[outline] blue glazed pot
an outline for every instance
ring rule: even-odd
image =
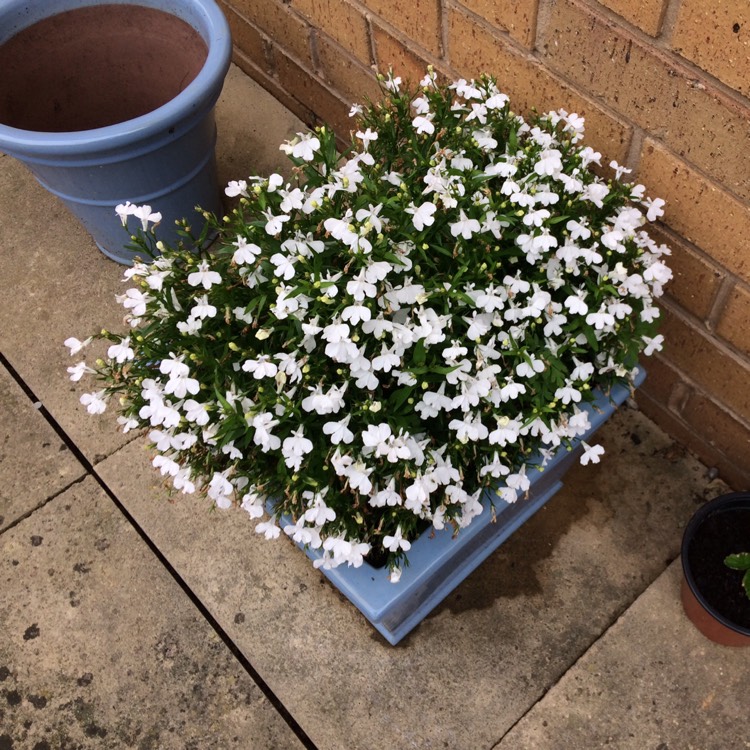
[[[214,0],[57,0],[5,0],[0,6],[0,50],[7,48],[19,34],[33,34],[43,24],[56,23],[66,13],[106,13],[110,18],[122,20],[108,24],[112,34],[129,25],[142,39],[145,24],[136,14],[161,11],[193,36],[200,47],[199,56],[193,55],[194,72],[181,78],[174,68],[173,57],[161,50],[159,38],[154,41],[152,53],[157,64],[142,64],[140,74],[137,60],[122,60],[122,65],[131,65],[124,77],[129,85],[142,79],[143,95],[131,92],[135,116],[107,124],[78,127],[58,131],[39,116],[17,120],[0,109],[0,150],[25,163],[42,186],[61,199],[92,235],[99,248],[111,259],[130,265],[135,254],[126,248],[130,238],[114,211],[117,203],[148,204],[164,218],[156,231],[157,238],[170,242],[176,241],[174,220],[189,216],[194,229],[199,216],[193,213],[196,205],[217,213],[221,208],[214,153],[216,134],[213,111],[231,60],[231,37],[227,22]],[[139,102],[146,109],[153,90],[171,75],[175,79],[174,94],[149,111],[138,111]],[[102,93],[102,101],[116,102],[124,98],[105,83],[94,94]],[[110,45],[109,56],[116,59],[115,42],[92,38],[91,50]],[[39,47],[59,56],[54,43],[61,37],[49,34]],[[21,103],[34,100],[20,83],[16,98]],[[94,62],[89,69],[93,78],[101,66]],[[57,58],[51,58],[47,70],[54,73]],[[85,104],[92,100],[90,89],[85,96]],[[28,127],[24,122],[39,123],[41,127]],[[55,83],[46,97],[54,97]],[[5,90],[9,86],[4,64]],[[63,103],[71,108],[70,95]],[[81,81],[81,72],[71,74]],[[43,98],[34,87],[36,99]]]
[[[390,644],[395,645],[416,626],[517,529],[547,503],[562,487],[562,478],[582,454],[581,442],[589,439],[630,395],[630,388],[618,384],[608,393],[596,392],[596,400],[580,407],[589,414],[590,428],[585,435],[573,441],[574,451],[559,449],[541,470],[533,467],[527,471],[531,486],[526,496],[510,505],[494,493],[487,492],[483,500],[484,511],[456,535],[450,527],[437,531],[431,527],[413,542],[408,554],[409,565],[404,568],[399,583],[390,583],[387,568],[376,568],[365,562],[358,568],[343,566],[320,570],[333,585],[353,603]],[[298,545],[312,561],[322,559],[322,552]],[[645,378],[645,370],[640,366],[633,385],[638,388]],[[291,519],[281,518],[281,526],[291,523]],[[495,509],[495,516],[491,511],[491,504]],[[271,503],[268,512],[274,512]]]

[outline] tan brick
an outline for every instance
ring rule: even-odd
[[[750,95],[750,4],[745,0],[682,0],[671,42],[673,49],[742,94]]]
[[[648,376],[637,393],[644,392],[654,399],[662,403],[667,407],[670,403],[677,388],[682,386],[682,377],[669,363],[658,355],[643,358],[642,364]]]
[[[735,355],[720,345],[717,339],[711,338],[705,330],[692,324],[672,310],[665,310],[660,330],[665,340],[662,356],[674,367],[680,370],[729,410],[733,411],[740,419],[750,421],[750,363]]]
[[[665,0],[599,0],[599,2],[648,34],[655,37],[659,32],[663,16]]]
[[[410,39],[436,56],[441,54],[440,0],[420,0],[416,2],[412,0],[360,0],[366,7],[380,16],[381,20],[402,32]]]
[[[298,63],[277,49],[275,57],[278,80],[285,92],[310,111],[313,121],[303,118],[310,126],[324,124],[333,128],[340,137],[348,141],[352,122],[348,115],[350,104],[343,101],[321,81],[308,70],[300,67]]]
[[[696,79],[694,72],[670,56],[645,43],[622,27],[605,19],[577,0],[557,0],[548,4],[537,40],[537,48],[543,61],[587,91],[650,132],[655,137],[743,198],[750,198],[750,173],[744,155],[750,151],[750,109],[716,90],[707,79]]]
[[[630,127],[615,118],[588,98],[582,95],[529,56],[515,49],[484,24],[478,22],[460,10],[452,9],[449,16],[448,41],[451,67],[458,76],[476,77],[482,72],[496,75],[499,88],[511,97],[511,103],[516,111],[527,114],[534,108],[540,111],[563,108],[586,117],[586,143],[601,151],[606,156],[606,163],[613,159],[623,164],[627,157],[632,131]]]
[[[323,32],[335,40],[362,62],[368,65],[372,62],[368,26],[364,14],[356,7],[346,0],[291,0],[291,7],[307,18],[314,27]]]
[[[324,81],[343,98],[351,103],[364,103],[366,99],[378,101],[381,97],[381,90],[373,70],[364,67],[333,41],[320,36],[317,43],[317,53],[319,64],[319,72]]]
[[[745,490],[750,484],[750,469],[745,458],[734,459],[729,457],[705,440],[700,425],[689,424],[667,409],[663,402],[654,399],[641,388],[635,396],[641,411],[656,423],[675,440],[695,454],[707,467],[716,468],[719,472],[719,477],[736,490]]]
[[[717,333],[743,353],[750,359],[750,290],[737,284],[728,297],[721,317],[716,327]]]
[[[700,319],[706,319],[709,315],[721,283],[726,274],[715,264],[674,235],[669,235],[657,225],[650,225],[649,234],[658,244],[665,244],[673,251],[667,262],[673,273],[673,278],[666,287],[666,295]]]
[[[310,26],[299,16],[290,10],[282,0],[231,0],[230,5],[242,16],[268,35],[275,44],[281,47],[304,63],[312,65],[312,58],[310,46]]]
[[[538,0],[507,0],[500,2],[493,0],[460,0],[461,5],[484,19],[497,29],[506,32],[513,38],[531,50],[534,45]]]
[[[376,57],[376,65],[378,72],[386,75],[391,68],[395,75],[399,76],[406,82],[415,85],[423,78],[430,62],[413,50],[408,48],[404,43],[378,24],[373,23],[372,28]]]
[[[747,469],[747,460],[750,455],[750,428],[736,419],[736,416],[705,395],[699,392],[692,392],[682,412],[683,419],[701,432],[701,437],[729,458],[738,465],[744,464]]]
[[[268,57],[264,40],[260,31],[247,20],[225,4],[223,9],[230,27],[234,46],[243,53],[245,57],[251,60],[261,69],[270,73]]]
[[[708,180],[676,156],[654,141],[647,139],[644,144],[637,177],[647,186],[647,194],[664,198],[667,202],[663,221],[671,228],[702,249],[722,266],[746,280],[750,280],[750,209],[737,199]]]

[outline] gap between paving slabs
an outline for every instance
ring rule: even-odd
[[[315,746],[298,723],[261,677],[250,662],[231,640],[221,626],[186,583],[101,477],[94,466],[44,406],[4,356],[0,352],[0,365],[6,369],[12,379],[49,426],[80,465],[83,472],[74,481],[58,490],[44,501],[24,513],[5,529],[0,530],[0,534],[14,527],[52,500],[65,492],[73,485],[81,483],[87,476],[91,476],[146,544],[169,574],[180,587],[224,644],[257,685],[305,747],[314,750]],[[141,435],[135,435],[133,440],[143,439]]]

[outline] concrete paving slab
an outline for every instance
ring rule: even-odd
[[[388,646],[286,539],[271,543],[254,536],[251,523],[240,510],[209,512],[207,500],[181,495],[168,499],[143,450],[133,443],[98,466],[107,482],[319,748],[490,748],[509,730],[616,619],[677,554],[682,527],[698,503],[724,488],[705,479],[705,468],[674,445],[671,440],[640,413],[629,411],[617,416],[601,436],[608,450],[607,462],[591,470],[574,470],[569,476],[566,488],[454,592],[426,621],[397,647]]]
[[[612,747],[622,750],[667,749],[694,750],[739,750],[750,747],[748,724],[748,697],[750,693],[750,649],[722,648],[703,637],[685,617],[680,602],[681,565],[678,559],[500,742],[494,750],[560,750]]]
[[[5,750],[49,750],[99,748],[154,750],[222,748],[298,748],[302,746],[264,695],[92,478],[72,487],[0,537],[0,746]]]
[[[257,83],[246,75],[237,66],[231,65],[224,87],[216,108],[216,120],[218,133],[217,158],[220,184],[225,185],[231,180],[245,179],[251,175],[266,175],[278,171],[286,177],[290,177],[292,164],[279,149],[279,145],[299,132],[307,132],[307,126]]]
[[[66,368],[77,363],[83,356],[71,357],[62,342],[71,335],[81,339],[103,327],[122,329],[122,308],[115,303],[114,295],[123,291],[122,268],[101,253],[88,235],[68,213],[59,201],[40,187],[23,165],[7,156],[0,156],[0,247],[4,267],[0,275],[0,294],[11,303],[0,306],[0,350],[44,405],[91,461],[95,461],[125,442],[126,437],[116,430],[113,419],[92,420],[78,401],[80,394],[94,386],[70,383]]]
[[[84,469],[16,382],[6,368],[0,367],[0,449],[0,532],[24,515],[40,505],[86,473]]]
[[[123,267],[106,258],[96,247],[91,238],[55,197],[44,191],[22,164],[0,153],[0,248],[3,259],[0,288],[3,299],[14,301],[0,308],[0,350],[54,417],[93,464],[129,440],[115,429],[110,419],[92,420],[78,402],[80,394],[93,388],[93,381],[70,384],[66,368],[84,358],[95,359],[104,349],[71,358],[62,342],[71,335],[81,339],[102,328],[124,332],[123,311],[113,298],[127,287],[122,282]],[[255,174],[265,174],[290,164],[277,147],[283,140],[304,129],[303,124],[255,82],[232,65],[217,107],[217,157],[221,183]]]

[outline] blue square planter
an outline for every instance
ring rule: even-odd
[[[493,494],[495,520],[491,514],[489,490],[483,499],[484,511],[456,535],[449,527],[439,531],[429,528],[414,542],[408,554],[409,565],[403,569],[400,581],[394,584],[389,581],[387,568],[376,568],[364,562],[359,568],[344,566],[321,570],[331,583],[353,603],[390,644],[395,645],[415,627],[520,526],[553,497],[562,486],[562,478],[582,453],[581,440],[587,441],[630,395],[629,387],[618,385],[608,394],[600,393],[595,401],[582,407],[589,415],[591,429],[581,438],[576,440],[572,451],[558,450],[543,469],[533,468],[528,471],[531,487],[526,497],[510,505]],[[322,552],[299,545],[311,560],[322,559]],[[646,375],[640,367],[635,385],[640,386]]]

